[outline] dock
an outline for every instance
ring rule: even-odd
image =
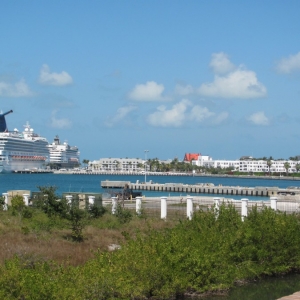
[[[123,189],[126,184],[133,190],[147,191],[168,192],[172,192],[194,194],[192,193],[201,194],[237,195],[246,196],[258,196],[269,197],[283,195],[283,196],[290,195],[300,195],[300,191],[297,187],[293,187],[285,189],[280,188],[276,187],[251,187],[229,186],[224,186],[220,185],[216,186],[211,183],[201,183],[193,185],[184,184],[180,183],[165,183],[163,184],[150,182],[142,183],[138,181],[136,183],[132,183],[129,181],[111,181],[107,180],[105,181],[101,181],[101,187],[105,189]]]
[[[51,170],[38,170],[32,169],[34,170],[26,169],[24,170],[13,171],[15,172],[13,173],[26,174],[44,174],[53,173],[53,171]]]

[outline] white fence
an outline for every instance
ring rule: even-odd
[[[300,199],[284,199],[275,197],[271,197],[269,201],[261,200],[263,201],[251,201],[246,198],[239,200],[215,197],[194,197],[190,196],[182,197],[167,197],[153,197],[152,198],[138,197],[134,200],[118,200],[117,197],[112,197],[111,199],[104,201],[104,204],[111,204],[112,209],[111,210],[112,214],[115,214],[117,209],[117,205],[120,204],[125,208],[133,210],[138,214],[144,213],[147,215],[158,216],[162,219],[166,219],[170,217],[182,217],[192,219],[193,213],[198,210],[207,210],[216,209],[216,214],[223,203],[227,205],[229,204],[234,205],[236,209],[240,212],[242,220],[247,217],[248,213],[253,207],[257,207],[258,209],[262,209],[266,207],[271,207],[272,209],[288,213],[300,213]],[[3,193],[2,196],[4,197],[5,203],[2,210],[7,210],[9,204],[8,197],[8,193]],[[23,194],[23,199],[26,206],[29,206],[29,194]],[[93,204],[95,200],[95,196],[89,196],[89,204]],[[67,196],[66,198],[68,202],[72,202],[72,196]]]
[[[138,197],[134,200],[119,201],[116,197],[112,197],[111,200],[106,202],[108,204],[112,203],[112,214],[115,214],[117,205],[119,204],[128,209],[134,210],[138,214],[144,213],[147,215],[158,216],[162,219],[166,219],[170,217],[182,217],[192,219],[194,212],[201,209],[207,211],[214,209],[218,212],[219,208],[222,204],[235,206],[236,210],[240,212],[242,220],[247,217],[250,210],[255,207],[260,210],[267,207],[271,207],[272,209],[288,213],[300,213],[300,200],[293,200],[279,199],[276,197],[271,197],[269,201],[264,200],[260,201],[251,201],[245,197],[239,200],[215,197],[196,197],[189,196],[185,197],[156,197],[150,198]]]

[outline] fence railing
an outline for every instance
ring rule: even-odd
[[[111,213],[115,214],[117,210],[117,206],[120,204],[125,208],[133,210],[138,214],[144,213],[147,215],[164,219],[175,217],[182,217],[192,219],[194,212],[201,209],[204,210],[210,210],[214,208],[216,212],[222,204],[235,206],[236,209],[241,215],[242,220],[248,216],[248,212],[254,207],[260,210],[266,207],[269,207],[276,210],[288,213],[300,213],[300,200],[294,199],[281,199],[277,197],[270,197],[269,201],[264,200],[260,201],[250,201],[249,199],[245,198],[238,200],[216,197],[194,197],[190,196],[182,197],[164,197],[148,198],[136,197],[136,199],[128,200],[121,200],[122,202],[116,197],[112,197],[106,200],[106,204],[111,204]],[[8,193],[3,193],[4,201],[3,210],[8,210],[9,200]],[[29,206],[29,194],[22,194],[25,206]],[[89,205],[93,205],[95,201],[95,196],[89,196],[88,201]],[[72,195],[67,195],[66,199],[68,203],[72,203]]]
[[[235,206],[236,210],[240,213],[242,220],[247,217],[250,210],[255,207],[259,210],[269,207],[275,210],[282,211],[288,213],[300,213],[300,200],[282,200],[272,196],[269,201],[264,200],[262,201],[252,201],[246,198],[239,200],[215,197],[196,197],[188,196],[186,197],[169,197],[149,198],[137,197],[136,199],[119,202],[116,196],[111,198],[112,210],[112,214],[116,213],[117,204],[121,204],[125,208],[133,210],[138,214],[144,213],[151,216],[159,217],[163,219],[171,218],[175,216],[191,219],[195,211],[200,210],[209,210],[213,209],[217,212],[222,204]]]

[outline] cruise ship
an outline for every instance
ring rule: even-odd
[[[38,170],[45,169],[49,161],[49,151],[48,146],[49,144],[46,138],[42,137],[35,133],[28,123],[24,126],[23,132],[20,132],[16,129],[9,131],[6,124],[5,116],[13,111],[11,110],[5,113],[0,113],[0,172],[12,172],[32,170]]]
[[[60,168],[72,168],[77,167],[81,164],[80,163],[79,157],[80,153],[77,146],[71,146],[66,142],[65,142],[61,144],[58,136],[57,135],[54,139],[53,143],[48,145],[50,157],[49,155],[49,157],[50,167],[59,169]]]

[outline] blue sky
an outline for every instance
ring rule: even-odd
[[[28,121],[35,130],[51,142],[56,135],[81,149],[81,159],[93,160],[104,157],[120,157],[145,158],[144,150],[150,150],[146,158],[172,159],[176,157],[183,159],[185,152],[193,152],[211,156],[216,159],[237,159],[245,154],[259,157],[271,155],[275,158],[286,158],[300,154],[300,34],[300,1],[199,1],[114,1],[22,1],[0,0],[0,108],[3,112],[13,109],[14,113],[6,117],[9,129],[20,128]]]

